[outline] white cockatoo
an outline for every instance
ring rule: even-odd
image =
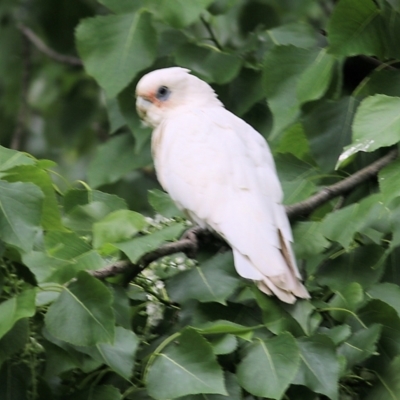
[[[194,222],[219,234],[232,248],[236,270],[242,277],[256,281],[259,289],[269,295],[274,294],[284,302],[295,303],[296,297],[309,298],[309,294],[303,285],[291,247],[292,237],[291,228],[282,203],[283,194],[269,147],[263,137],[244,121],[225,109],[213,90],[207,83],[190,74],[189,70],[178,67],[155,70],[141,78],[136,89],[138,114],[146,124],[154,128],[152,135],[152,151],[158,180],[174,201]]]

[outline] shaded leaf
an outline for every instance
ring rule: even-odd
[[[292,46],[275,46],[272,50],[268,52],[264,61],[264,67],[263,84],[268,103],[273,115],[273,128],[270,136],[270,140],[274,139],[285,128],[294,122],[300,111],[300,104],[296,97],[297,85],[303,73],[316,58],[318,53],[316,51],[312,51]]]
[[[25,290],[16,296],[4,301],[0,305],[0,314],[2,318],[0,322],[0,338],[2,338],[7,332],[11,330],[16,322],[24,318],[30,317],[34,315],[36,311],[35,304],[35,299],[36,293],[35,289],[29,289]]]
[[[338,400],[338,394],[339,363],[336,354],[335,348],[331,340],[327,337],[323,335],[316,335],[309,338],[302,338],[298,339],[298,343],[300,350],[301,364],[296,378],[293,383],[306,386],[315,392],[323,394],[333,400]]]
[[[115,327],[115,338],[113,343],[98,343],[95,347],[91,348],[82,349],[83,352],[90,355],[97,360],[109,366],[114,371],[128,381],[132,374],[135,358],[134,358],[139,342],[139,340],[135,333],[130,330],[125,329],[121,327]]]
[[[183,0],[175,0],[173,3],[168,0],[147,0],[146,4],[159,18],[177,29],[183,28],[197,21],[200,15],[214,0],[198,0],[194,2],[190,2]]]
[[[385,249],[377,245],[370,245],[357,248],[349,253],[345,253],[335,258],[329,260],[318,270],[318,283],[329,286],[333,290],[343,290],[348,286],[349,282],[356,282],[364,288],[368,288],[378,281],[383,272],[382,265],[382,258],[384,255]]]
[[[210,302],[215,301],[225,305],[226,300],[238,286],[240,279],[234,269],[232,254],[230,251],[222,254],[218,254],[200,265],[188,271],[185,271],[176,275],[167,282],[167,290],[172,300],[179,303],[182,303],[190,299],[195,299],[204,302]],[[188,286],[192,289],[187,290]]]
[[[317,37],[314,30],[309,24],[299,21],[278,26],[268,30],[267,32],[274,44],[279,45],[291,45],[302,48],[310,48],[314,47],[317,43]]]
[[[380,324],[382,327],[381,339],[379,343],[379,353],[390,359],[396,354],[400,354],[400,319],[396,311],[392,307],[380,300],[372,300],[367,303],[365,307],[358,311],[358,315],[367,326],[370,326],[376,324]]]
[[[351,142],[351,125],[356,105],[355,97],[342,97],[339,101],[325,100],[320,101],[310,112],[306,113],[303,119],[303,126],[309,140],[310,149],[313,156],[322,170],[328,172],[333,170],[337,164],[339,157],[342,153],[344,147]]]
[[[157,42],[155,30],[152,26],[150,13],[138,12],[130,14],[99,16],[83,20],[76,30],[77,48],[88,73],[94,77],[105,90],[109,98],[116,96],[136,75],[140,71],[152,64],[156,56],[156,48]]]
[[[234,55],[222,52],[217,49],[209,47],[202,47],[188,43],[179,47],[175,55],[175,59],[177,64],[183,67],[188,68],[203,79],[210,83],[224,84],[229,82],[237,76],[240,70],[242,63],[241,59]]]
[[[24,318],[18,320],[13,326],[0,340],[0,368],[2,364],[7,358],[19,351],[27,342],[29,337],[28,332],[29,325],[28,324],[28,318]],[[0,303],[0,310],[2,308]]]
[[[349,313],[341,310],[354,311],[360,306],[364,298],[363,291],[362,287],[357,283],[353,282],[341,291],[337,291],[333,297],[329,302],[329,304],[332,309],[330,313],[333,318],[340,322],[344,322],[349,316]]]
[[[105,342],[111,343],[114,338],[114,317],[112,309],[112,299],[111,294],[107,288],[98,280],[85,272],[80,272],[76,280],[63,290],[61,294],[53,304],[49,308],[45,318],[46,326],[50,333],[59,339],[80,346],[90,346]]]
[[[168,194],[158,189],[148,191],[149,202],[155,211],[165,217],[170,218],[177,216],[183,216],[183,212],[179,210],[173,201]]]
[[[362,329],[353,334],[350,338],[343,343],[338,350],[339,354],[345,356],[347,361],[347,369],[351,370],[352,367],[368,358],[376,352],[376,344],[380,337],[381,333],[381,326],[378,324],[374,324],[366,329]]]
[[[271,339],[263,340],[257,338],[246,351],[246,355],[238,366],[237,374],[240,385],[253,395],[275,399],[280,399],[292,380],[295,376],[299,366],[300,356],[299,350],[295,339],[288,333],[284,333]]]
[[[8,244],[16,246],[24,251],[28,251],[32,248],[35,235],[40,228],[39,226],[42,214],[43,194],[41,190],[35,185],[31,183],[24,183],[20,182],[12,183],[0,181],[0,235],[2,240]]]
[[[105,184],[112,183],[118,180],[128,172],[134,169],[145,166],[151,163],[151,157],[150,152],[142,151],[135,155],[134,148],[135,143],[133,137],[129,134],[124,134],[113,137],[98,148],[97,153],[89,166],[88,175],[89,184],[95,188]]]
[[[223,373],[214,356],[211,345],[198,333],[189,328],[184,330],[174,343],[169,344],[162,352],[154,353],[155,358],[153,362],[149,365],[146,378],[148,392],[154,399],[169,399],[192,394],[205,393],[203,394],[211,393],[227,395],[224,383]],[[169,384],[174,381],[173,385]]]
[[[398,184],[398,173],[400,166],[400,160],[395,160],[380,171],[378,175],[380,188],[385,204],[389,204],[393,199],[400,196],[400,188]]]
[[[372,297],[372,298],[380,300],[386,303],[396,310],[396,312],[400,318],[400,286],[390,283],[379,283],[370,288],[367,292],[368,296]]]
[[[328,39],[330,46],[328,51],[336,55],[351,56],[360,54],[373,55],[380,57],[384,55],[385,44],[384,39],[385,39],[384,26],[381,19],[379,10],[372,0],[341,0],[334,9],[327,27]]]
[[[306,258],[311,255],[321,253],[329,247],[330,243],[323,235],[320,228],[321,226],[321,222],[309,221],[299,222],[295,225],[293,230],[294,244],[294,248],[297,258]]]
[[[365,400],[400,400],[400,381],[398,378],[400,374],[400,356],[397,356],[385,370],[383,373],[381,371],[377,372],[377,375],[379,382],[369,393]]]

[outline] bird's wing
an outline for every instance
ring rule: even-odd
[[[296,299],[292,294],[302,297],[307,297],[307,293],[299,281],[300,277],[290,245],[292,238],[290,226],[282,204],[282,192],[270,150],[261,135],[243,121],[221,107],[211,107],[197,110],[188,110],[171,117],[162,123],[154,134],[153,145],[157,174],[161,183],[172,199],[200,225],[209,227],[221,235],[232,246],[236,267],[239,274],[246,278],[260,281],[259,287],[267,293],[273,292],[284,301],[292,302]]]

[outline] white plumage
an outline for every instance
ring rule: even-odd
[[[297,297],[308,298],[309,294],[303,285],[291,247],[292,237],[291,230],[282,202],[282,192],[271,153],[265,139],[248,124],[225,109],[209,85],[182,68],[174,67],[154,71],[144,76],[139,82],[136,89],[138,113],[145,122],[154,128],[152,138],[152,152],[159,181],[180,209],[184,210],[190,218],[201,226],[211,229],[223,237],[232,247],[236,270],[242,277],[257,281],[258,287],[267,294],[274,294],[284,302],[293,303]]]

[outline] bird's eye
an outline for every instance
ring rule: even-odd
[[[160,86],[157,91],[156,98],[161,101],[166,101],[169,97],[171,92],[170,91],[168,87],[164,86]]]

